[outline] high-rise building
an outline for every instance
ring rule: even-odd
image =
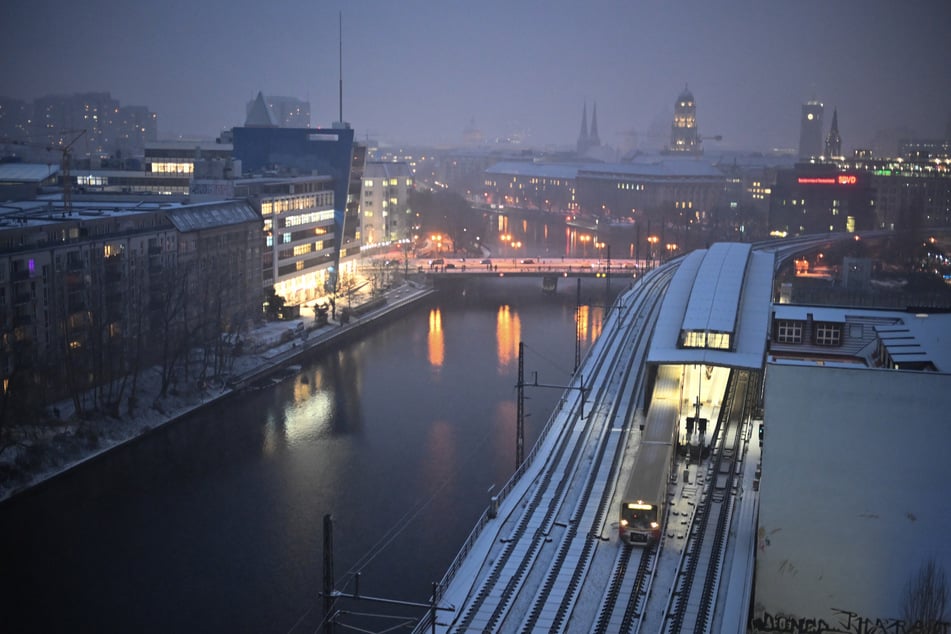
[[[84,158],[105,159],[120,154],[125,158],[143,155],[145,143],[157,139],[157,115],[144,106],[123,106],[107,92],[64,95],[49,95],[36,99],[30,104],[17,100],[0,99],[0,137],[23,142],[19,153],[29,160],[40,161],[48,160],[49,154],[46,148],[58,148],[71,147],[71,155],[77,160]]]
[[[0,137],[5,141],[23,142],[29,140],[29,124],[32,111],[32,106],[26,102],[15,98],[0,97]]]
[[[694,97],[686,86],[684,90],[678,97],[675,103],[670,145],[668,150],[673,153],[702,154],[701,138],[698,131],[696,117],[696,107]]]
[[[361,235],[364,246],[398,241],[412,238],[415,225],[415,216],[407,201],[413,187],[414,179],[409,164],[404,162],[367,161],[364,170],[361,197]]]
[[[824,105],[814,98],[802,105],[801,114],[799,150],[799,157],[806,159],[821,156],[823,149],[822,137],[823,133],[823,117]]]

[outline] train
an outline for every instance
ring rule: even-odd
[[[621,542],[633,545],[646,546],[658,543],[662,532],[666,509],[668,485],[672,478],[677,448],[681,392],[681,368],[677,366],[661,366],[658,371],[638,451],[621,500],[619,528]]]

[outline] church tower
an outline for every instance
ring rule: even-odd
[[[670,146],[668,149],[670,153],[702,154],[701,140],[696,121],[696,107],[693,95],[685,85],[684,91],[679,95],[675,104]]]
[[[825,146],[825,158],[841,157],[841,137],[838,129],[837,114],[837,109],[834,108],[830,131],[826,139]]]
[[[594,147],[599,147],[601,144],[598,133],[597,116],[597,104],[595,101],[593,109],[590,132],[588,140],[589,148]]]
[[[576,146],[576,152],[580,155],[584,154],[590,146],[589,143],[589,137],[587,123],[586,102],[583,108],[583,112],[580,132]]]

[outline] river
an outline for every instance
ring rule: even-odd
[[[313,632],[321,617],[324,514],[334,517],[334,576],[337,588],[352,593],[357,570],[362,594],[424,603],[488,503],[491,487],[501,487],[514,470],[518,342],[525,342],[525,381],[566,385],[574,369],[576,282],[564,279],[556,294],[543,295],[540,280],[487,281],[479,292],[439,294],[404,316],[305,363],[299,376],[268,390],[238,395],[161,429],[0,505],[0,618],[8,632],[183,632],[188,631]],[[582,284],[582,351],[599,335],[607,303],[604,280],[588,279]],[[530,449],[562,394],[559,389],[526,388],[526,447]],[[355,611],[394,614],[395,608],[349,601],[340,605]],[[383,617],[358,620],[376,631],[394,625]]]

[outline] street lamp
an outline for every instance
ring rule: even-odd
[[[668,260],[672,258],[674,254],[678,247],[677,243],[666,243],[667,257]]]
[[[659,240],[658,236],[652,235],[647,238],[647,240],[649,243],[649,248],[648,267],[649,269],[653,267],[654,254],[654,250],[655,246]]]
[[[587,256],[587,244],[592,240],[591,236],[587,235],[580,235],[578,239],[582,242],[583,248],[583,257],[586,258]]]

